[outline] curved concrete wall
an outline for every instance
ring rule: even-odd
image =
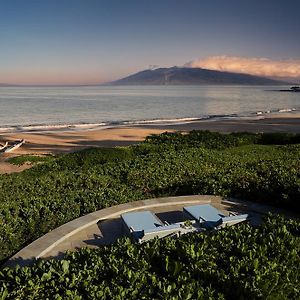
[[[202,195],[195,195],[191,196],[184,196],[174,197],[158,198],[136,201],[118,205],[103,209],[86,215],[69,222],[51,231],[33,242],[13,256],[4,266],[13,266],[17,264],[24,265],[34,261],[39,258],[47,257],[47,254],[55,247],[73,235],[103,220],[115,218],[126,212],[157,207],[169,206],[183,204],[209,203],[213,200],[222,200],[222,198],[218,196]]]

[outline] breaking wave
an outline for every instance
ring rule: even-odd
[[[158,126],[187,124],[189,123],[205,121],[225,120],[240,119],[259,119],[263,118],[267,115],[273,114],[288,113],[293,113],[300,112],[300,109],[292,108],[281,108],[275,110],[261,111],[239,114],[215,115],[209,115],[197,117],[171,118],[165,118],[142,120],[132,120],[112,121],[95,123],[59,124],[37,124],[15,125],[10,125],[0,126],[0,133],[21,132],[36,132],[59,131],[93,130],[97,130],[102,129],[118,127],[135,126]]]

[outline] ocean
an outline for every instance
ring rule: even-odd
[[[255,118],[259,118],[266,113],[295,112],[300,111],[300,93],[283,93],[276,91],[282,88],[277,86],[213,86],[96,86],[88,87],[0,87],[0,132],[62,129],[93,128],[102,128],[124,125],[184,123],[204,119]]]

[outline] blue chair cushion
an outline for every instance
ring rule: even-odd
[[[163,225],[161,221],[154,216],[150,211],[143,211],[139,212],[134,212],[122,214],[121,217],[128,228],[128,229],[132,228],[134,230],[132,231],[152,230]]]
[[[200,220],[212,222],[219,222],[222,217],[224,217],[224,215],[222,214],[215,208],[209,204],[206,204],[202,205],[196,205],[192,206],[184,207],[184,210],[196,220],[198,221]]]

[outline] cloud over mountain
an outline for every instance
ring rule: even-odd
[[[186,64],[185,66],[193,67],[197,67],[221,71],[235,72],[242,73],[246,73],[259,76],[272,77],[300,78],[300,59],[273,60],[266,58],[249,58],[245,57],[225,56],[212,56],[202,59],[194,60]]]

